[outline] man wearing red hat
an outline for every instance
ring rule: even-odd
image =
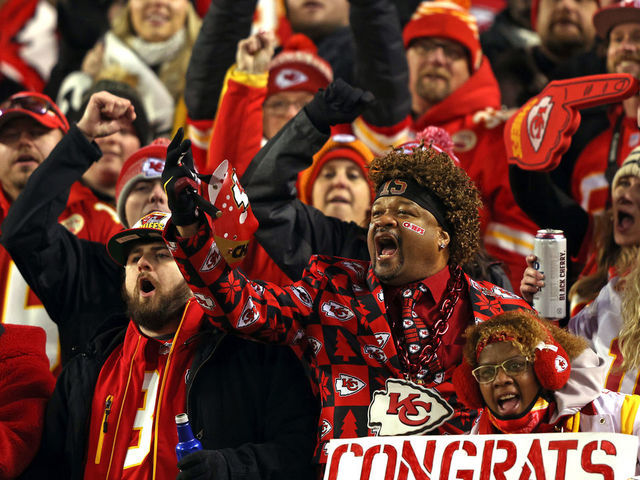
[[[441,127],[451,135],[454,143],[454,151],[463,167],[479,188],[484,206],[482,219],[483,241],[489,254],[503,263],[513,286],[517,285],[526,266],[525,257],[533,247],[533,236],[537,227],[516,204],[508,182],[508,173],[503,138],[504,116],[500,112],[501,104],[499,87],[488,62],[481,52],[476,21],[465,7],[449,1],[423,1],[403,31],[403,39],[407,52],[412,109],[411,124],[403,133],[410,136],[430,125]],[[401,136],[404,125],[400,123],[395,129],[379,129],[358,118],[354,124],[359,137],[375,152],[388,142],[391,134],[396,138]]]
[[[617,104],[611,105],[608,110],[607,121],[600,130],[591,136],[592,140],[585,145],[576,162],[571,177],[571,194],[587,212],[600,213],[607,207],[610,185],[616,170],[633,149],[640,144],[637,123],[637,110],[640,103],[640,96],[634,95]],[[606,70],[610,73],[628,73],[640,80],[640,42],[637,38],[640,34],[640,3],[632,0],[612,4],[597,11],[592,20],[599,36],[607,42]]]
[[[250,161],[264,143],[275,135],[280,128],[311,100],[318,89],[326,87],[334,77],[329,64],[317,55],[317,49],[309,38],[301,34],[292,36],[284,47],[283,51],[273,58],[275,40],[270,31],[253,35],[239,42],[237,49],[237,63],[228,70],[211,136],[205,147],[198,140],[198,131],[205,131],[212,126],[210,121],[193,122],[190,133],[194,146],[194,158],[199,169],[208,173],[225,159],[232,159],[235,167],[241,177]]]
[[[22,92],[12,96],[0,106],[0,181],[2,189],[0,193],[0,220],[4,220],[11,206],[26,188],[27,181],[69,130],[69,122],[51,99],[43,94],[32,92]],[[61,361],[57,329],[39,299],[27,285],[21,274],[16,269],[12,257],[5,249],[0,248],[0,280],[2,322],[42,326],[47,331],[47,351],[52,369],[58,367]],[[60,220],[73,234],[92,241],[106,240],[106,236],[122,228],[110,213],[110,207],[92,194],[83,196],[83,201],[63,205],[56,220]],[[85,187],[76,183],[71,189],[75,194]]]
[[[106,314],[124,311],[119,288],[121,273],[104,252],[105,237],[96,239],[75,235],[57,222],[69,199],[69,194],[85,172],[103,154],[96,144],[90,141],[97,137],[108,135],[123,128],[129,128],[135,116],[131,102],[104,92],[92,95],[84,115],[77,125],[73,125],[51,153],[33,173],[23,192],[12,205],[3,224],[2,242],[30,287],[42,301],[50,318],[48,333],[52,341],[49,353],[54,366],[69,360],[76,348],[92,337]],[[168,209],[164,192],[161,188],[144,196],[133,184],[128,185],[127,191],[135,190],[140,200],[130,224],[135,223],[143,214],[156,209]],[[114,213],[96,204],[86,216],[87,220],[98,222],[104,228],[110,222],[113,227],[111,234],[121,230],[121,225],[112,219]],[[145,169],[145,174],[159,183],[166,152],[166,143],[161,152],[151,152],[162,159],[162,165]],[[19,292],[20,305],[24,304],[25,288]],[[32,312],[45,309],[28,309]]]

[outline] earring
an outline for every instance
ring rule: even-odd
[[[446,246],[446,245],[442,243],[440,244],[439,245],[439,249],[441,250],[445,248]]]

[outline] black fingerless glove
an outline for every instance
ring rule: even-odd
[[[320,131],[326,134],[330,133],[330,127],[334,125],[353,122],[375,99],[372,93],[350,85],[343,80],[339,78],[328,85],[326,89],[319,90],[311,101],[303,107],[309,118],[315,127]]]

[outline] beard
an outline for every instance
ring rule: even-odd
[[[582,52],[586,52],[591,45],[591,41],[587,38],[583,30],[579,27],[579,33],[573,35],[564,33],[556,33],[552,30],[547,33],[547,37],[545,43],[545,47],[555,56],[561,58],[566,58]]]
[[[440,102],[449,96],[451,92],[450,80],[445,77],[439,77],[438,79],[434,80],[421,76],[416,81],[416,92],[420,98],[432,105]]]
[[[157,289],[154,295],[151,299],[142,300],[138,294],[139,285],[136,286],[133,296],[129,294],[123,285],[123,295],[127,308],[130,317],[136,325],[152,332],[161,331],[172,322],[180,315],[192,293],[185,280],[168,292]]]

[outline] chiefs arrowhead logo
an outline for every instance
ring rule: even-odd
[[[256,322],[259,318],[259,314],[256,309],[251,298],[248,298],[244,306],[239,319],[237,323],[237,328],[243,328],[251,325]]]
[[[558,373],[565,371],[568,367],[568,363],[565,358],[561,357],[563,356],[558,355],[555,359],[555,368]]]
[[[324,419],[321,424],[321,431],[320,436],[321,438],[325,436],[332,430],[332,426],[328,420]]]
[[[314,353],[316,356],[322,347],[322,343],[317,339],[313,337],[308,337],[307,339]]]
[[[60,222],[65,228],[73,234],[76,235],[81,231],[85,224],[84,218],[79,214],[75,213]]]
[[[264,295],[265,290],[264,286],[255,282],[251,281],[251,285],[258,294],[262,296],[263,295]]]
[[[216,244],[213,244],[207,256],[200,269],[201,272],[207,272],[211,271],[219,264],[222,257],[218,248]]]
[[[330,301],[322,303],[321,310],[326,316],[335,318],[341,321],[346,321],[354,317],[354,313],[349,308],[334,301]]]
[[[371,345],[363,345],[363,353],[366,355],[382,364],[383,364],[387,361],[387,357],[383,350],[377,346]]]
[[[530,109],[527,116],[527,129],[528,137],[532,145],[535,152],[538,152],[545,135],[549,119],[549,117],[554,105],[550,96],[545,96]]]
[[[373,393],[373,397],[369,407],[368,426],[372,429],[379,429],[379,435],[410,435],[428,432],[441,425],[454,414],[454,410],[440,395],[436,390],[417,385],[402,379],[388,378],[384,390],[378,390]]]
[[[281,89],[287,89],[293,86],[301,84],[308,81],[308,76],[302,72],[298,70],[289,68],[286,68],[279,71],[275,79],[275,84]]]
[[[377,341],[379,347],[382,348],[385,346],[388,341],[390,337],[390,333],[384,332],[378,332],[380,333],[375,333],[374,335]]]
[[[298,329],[293,338],[291,341],[291,344],[294,345],[298,344],[305,334],[304,330],[300,329]]]
[[[350,396],[362,390],[366,385],[366,383],[360,379],[354,376],[342,373],[335,381],[335,389],[339,394],[342,397]]]
[[[142,167],[142,172],[144,176],[148,178],[150,177],[154,178],[160,176],[164,170],[165,162],[164,160],[157,158],[147,158],[144,163]]]
[[[311,308],[312,304],[312,299],[310,295],[304,287],[300,286],[291,286],[292,291],[296,296],[306,307]]]
[[[199,304],[204,308],[210,310],[214,310],[215,306],[215,302],[211,298],[200,293],[194,293],[194,296]]]

